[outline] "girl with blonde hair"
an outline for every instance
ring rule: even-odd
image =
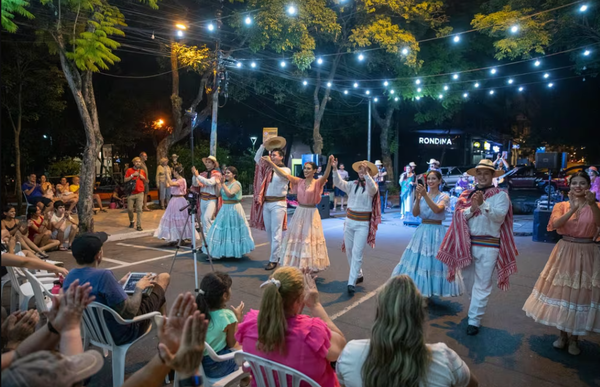
[[[370,340],[352,340],[345,347],[337,362],[337,375],[341,385],[347,387],[385,387],[392,386],[415,387],[475,387],[479,383],[461,358],[443,343],[426,344],[424,331],[425,323],[425,311],[422,305],[422,297],[411,278],[405,274],[390,278],[378,296],[375,322],[372,329]]]
[[[300,371],[324,387],[338,387],[339,383],[330,362],[336,361],[346,342],[344,336],[331,320],[320,303],[315,283],[308,271],[303,272],[293,267],[282,267],[275,271],[269,279],[260,286],[264,289],[260,310],[250,310],[238,328],[236,339],[242,345],[243,351],[268,359]],[[300,314],[305,306],[308,308],[312,317]],[[257,386],[254,378],[251,386]]]

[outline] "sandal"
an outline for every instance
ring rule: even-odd
[[[68,248],[64,246],[60,246],[59,249],[59,251],[68,251]]]
[[[49,255],[42,252],[38,252],[37,254],[36,252],[36,256],[37,256],[42,259],[46,259],[49,258]]]

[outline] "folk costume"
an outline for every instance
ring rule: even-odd
[[[242,196],[242,187],[238,180],[231,183],[225,182],[224,184],[234,196],[228,196],[222,187],[220,194],[223,204],[217,215],[215,220],[207,234],[207,242],[211,256],[215,259],[226,257],[242,258],[242,256],[254,250],[255,246],[241,202]]]
[[[517,252],[513,234],[513,216],[511,203],[507,192],[492,186],[463,191],[458,199],[451,224],[445,236],[437,256],[439,260],[448,265],[448,281],[454,281],[459,270],[462,270],[463,277],[467,291],[471,291],[471,302],[468,314],[468,325],[467,333],[471,335],[477,334],[492,290],[492,276],[495,268],[497,271],[499,288],[505,291],[509,289],[509,276],[517,272],[516,260]],[[472,176],[476,176],[476,169],[483,168],[494,170],[494,177],[500,176],[503,171],[495,171],[491,160],[484,159],[474,168],[467,171]],[[483,191],[484,200],[477,210],[471,211],[471,197],[477,191]]]
[[[448,281],[448,266],[435,258],[446,232],[445,228],[442,223],[446,216],[446,211],[436,214],[430,207],[423,196],[419,202],[421,223],[417,228],[393,273],[392,277],[403,274],[409,275],[424,297],[438,296],[443,297],[451,297],[460,296],[465,291],[461,271],[456,272],[454,281]],[[450,199],[448,194],[439,191],[436,196],[431,198],[436,205],[443,205],[446,209]]]
[[[402,218],[404,218],[407,213],[412,216],[412,208],[414,200],[415,195],[416,175],[412,170],[406,171],[401,175],[400,181],[401,191],[400,202]]]
[[[169,202],[158,227],[154,233],[154,237],[165,240],[169,242],[175,242],[186,239],[199,238],[199,235],[196,231],[194,225],[190,224],[187,211],[181,211],[179,210],[187,205],[187,201],[184,196],[187,192],[187,184],[185,178],[181,177],[169,186],[172,199]]]
[[[219,165],[216,158],[212,155],[207,158],[202,158],[203,162],[207,159],[214,161],[215,169],[203,172],[192,178],[192,184],[196,192],[200,194],[197,217],[201,220],[204,233],[205,236],[208,235],[213,222],[222,204],[222,200],[216,191],[216,187],[217,181],[221,181],[222,175],[217,169]]]
[[[344,225],[344,239],[341,250],[346,252],[350,269],[348,281],[348,292],[353,294],[355,284],[363,281],[362,265],[364,248],[368,244],[374,249],[377,229],[381,221],[380,197],[378,193],[378,186],[372,177],[378,174],[377,166],[367,161],[369,168],[369,174],[364,175],[364,179],[348,182],[344,180],[336,168],[333,172],[333,181],[335,186],[348,195],[347,210],[347,216]],[[358,172],[361,161],[351,165],[354,170]]]
[[[592,332],[600,333],[600,251],[594,243],[594,238],[597,234],[597,229],[590,204],[586,205],[570,218],[562,227],[555,229],[552,224],[570,210],[570,202],[559,202],[554,207],[547,227],[548,231],[556,230],[562,237],[555,246],[546,265],[540,275],[531,294],[524,304],[523,309],[529,317],[542,324],[555,327],[576,336],[588,334]],[[594,206],[600,206],[597,202]]]
[[[272,166],[266,161],[261,159],[265,149],[265,145],[261,145],[258,150],[255,156],[256,165],[254,179],[254,191],[250,217],[250,227],[262,230],[266,230],[271,244],[271,250],[269,262],[275,264],[279,263],[281,256],[281,245],[283,237],[283,231],[287,230],[287,199],[289,180],[281,177],[275,173]],[[265,141],[269,150],[285,147],[285,140],[281,137],[276,137]],[[283,165],[280,168],[288,174],[291,174],[291,170]],[[274,268],[273,264],[268,265]]]

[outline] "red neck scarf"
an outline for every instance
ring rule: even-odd
[[[448,281],[454,281],[456,272],[472,263],[471,246],[471,237],[468,223],[463,211],[471,206],[471,194],[472,190],[467,190],[462,193],[457,201],[451,224],[446,234],[438,252],[436,258],[448,266],[449,270]],[[500,239],[499,256],[496,263],[496,267],[498,278],[498,287],[505,291],[509,289],[509,276],[517,272],[516,261],[516,257],[518,253],[515,243],[513,233],[513,220],[512,205],[509,205],[509,209],[503,222],[500,229]],[[501,190],[495,187],[484,190],[484,199],[488,199],[493,196],[501,192]],[[473,216],[482,216],[480,210],[477,210]]]
[[[250,213],[250,227],[261,230],[265,230],[263,214],[264,200],[268,187],[271,183],[274,171],[273,167],[267,162],[261,159],[259,163],[256,164],[255,169],[254,181],[253,185],[254,189],[252,206]],[[283,231],[287,230],[287,210],[283,222]]]

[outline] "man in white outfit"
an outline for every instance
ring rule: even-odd
[[[287,197],[289,181],[274,173],[273,168],[261,158],[265,149],[270,150],[270,157],[273,162],[287,173],[291,175],[291,170],[284,165],[283,161],[285,157],[284,148],[287,142],[281,137],[274,137],[265,141],[259,148],[255,156],[256,167],[254,181],[254,195],[250,218],[250,226],[257,229],[266,230],[271,242],[271,251],[269,261],[264,270],[272,270],[276,268],[280,259],[280,251],[283,231],[287,229]]]
[[[202,159],[207,171],[201,173],[194,167],[192,167],[193,178],[192,179],[192,186],[199,188],[200,197],[199,214],[202,224],[204,235],[207,236],[211,226],[218,210],[218,205],[219,193],[216,192],[216,183],[221,180],[222,174],[216,169],[220,166],[217,160],[213,155]]]
[[[355,285],[364,281],[362,270],[363,254],[365,246],[369,243],[373,248],[377,227],[381,219],[378,189],[378,184],[371,178],[379,173],[376,165],[366,161],[355,162],[352,166],[353,170],[358,171],[359,180],[348,182],[341,178],[337,169],[337,159],[332,163],[334,185],[348,195],[347,208],[347,215],[344,227],[344,242],[342,248],[346,253],[350,269],[347,288],[349,294],[355,294]],[[374,225],[373,230],[372,221]]]
[[[467,171],[468,175],[475,176],[477,183],[476,189],[463,191],[457,202],[453,219],[440,248],[437,258],[449,266],[450,280],[453,280],[455,272],[461,268],[465,285],[471,296],[471,303],[469,309],[467,335],[477,335],[493,287],[492,280],[493,270],[497,269],[499,287],[503,290],[509,290],[509,276],[517,271],[516,264],[517,251],[513,235],[513,225],[512,206],[507,193],[493,186],[492,179],[504,173],[496,170],[491,160],[484,159],[474,168]]]

